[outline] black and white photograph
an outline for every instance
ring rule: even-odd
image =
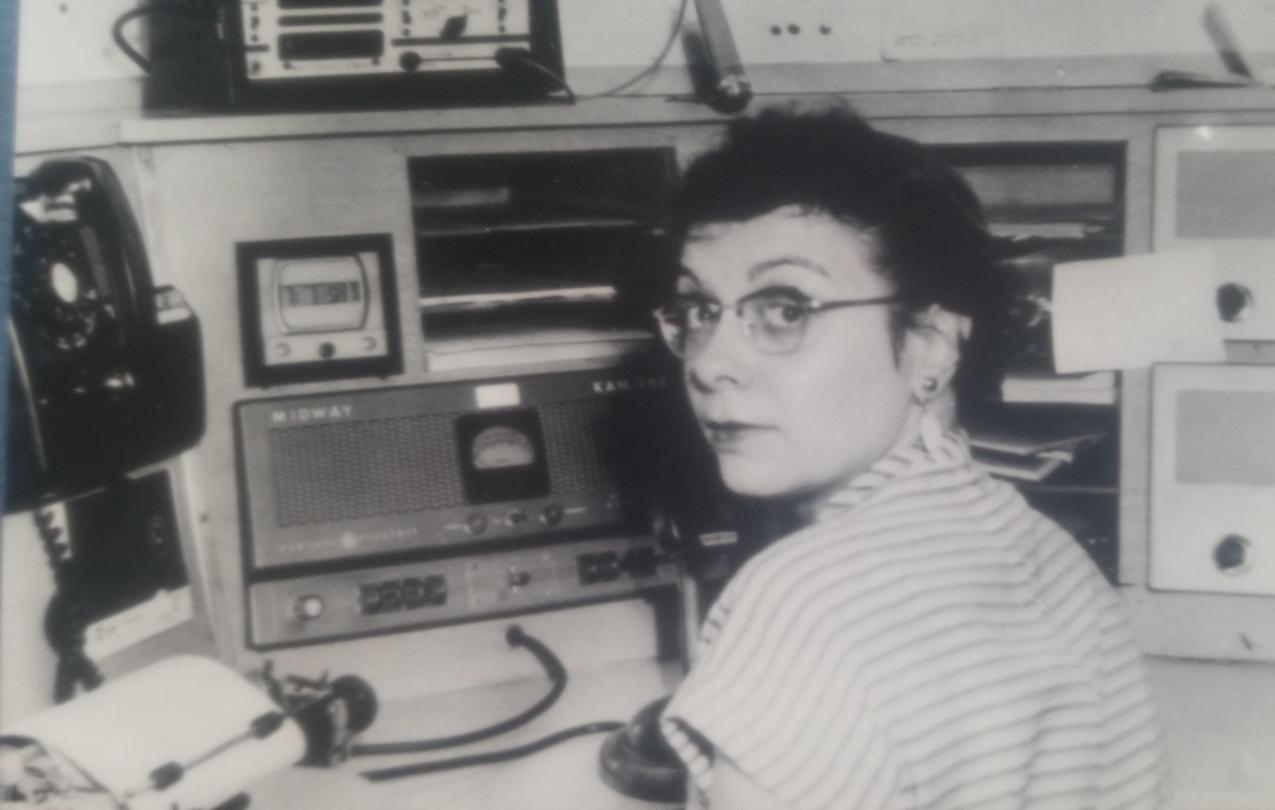
[[[1275,810],[1275,1],[1241,0],[0,0],[0,620],[0,809],[43,810]]]

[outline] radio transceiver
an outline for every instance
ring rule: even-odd
[[[249,625],[255,647],[297,644],[612,598],[673,584],[677,567],[661,557],[652,530],[650,488],[660,451],[659,430],[668,424],[672,392],[664,375],[601,369],[523,375],[515,378],[443,383],[243,402],[236,407]]]

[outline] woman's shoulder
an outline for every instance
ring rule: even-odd
[[[1031,507],[1015,488],[973,467],[952,467],[917,489],[910,480],[898,479],[900,493],[888,486],[854,509],[835,514],[776,541],[755,556],[737,572],[723,594],[717,622],[749,616],[758,622],[780,616],[801,627],[828,622],[855,622],[876,616],[880,601],[930,600],[938,592],[979,598],[988,588],[1028,592],[1077,566],[1093,568],[1084,551],[1061,527]]]
[[[950,548],[955,540],[975,547],[997,540],[1007,532],[1022,532],[1024,523],[1033,523],[1040,517],[1012,486],[993,478],[966,459],[957,457],[935,464],[918,464],[885,474],[875,470],[871,489],[850,487],[833,498],[814,522],[776,541],[754,556],[737,574],[738,588],[752,590],[780,585],[794,578],[831,570],[844,577],[867,572],[892,563],[907,564],[933,551],[935,546]]]

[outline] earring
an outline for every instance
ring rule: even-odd
[[[918,398],[921,410],[918,428],[922,445],[928,455],[935,456],[939,450],[943,435],[943,427],[928,406],[934,395],[939,391],[939,380],[934,377],[926,377],[921,382],[922,395]]]

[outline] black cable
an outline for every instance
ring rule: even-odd
[[[70,547],[62,541],[63,529],[53,525],[54,513],[46,509],[37,509],[31,514],[53,574],[54,592],[45,615],[45,633],[50,645],[57,657],[53,688],[53,699],[59,705],[74,697],[77,682],[89,691],[96,688],[104,681],[101,673],[85,651],[85,632],[88,622],[83,613],[83,604],[72,597],[72,568],[75,562],[70,559]]]
[[[145,73],[149,74],[151,66],[149,59],[134,48],[123,36],[123,27],[133,20],[152,14],[154,9],[148,6],[143,6],[125,12],[115,19],[111,28],[111,35],[114,42],[121,51]]]
[[[567,684],[567,673],[562,663],[546,645],[523,631],[519,625],[511,625],[506,632],[506,640],[512,647],[525,647],[536,657],[552,681],[551,689],[538,701],[523,712],[489,726],[457,735],[423,740],[365,744],[350,746],[350,756],[357,756],[417,753],[455,747],[494,737],[524,725],[545,712],[559,699]]]
[[[689,0],[682,0],[672,28],[664,45],[653,61],[643,70],[621,83],[606,90],[581,96],[581,98],[600,98],[616,95],[648,77],[661,67],[677,40],[678,35],[683,27]]]
[[[147,75],[151,72],[151,62],[149,58],[138,51],[123,37],[123,28],[132,20],[156,14],[165,14],[176,17],[199,18],[203,12],[198,8],[189,8],[165,7],[153,5],[143,5],[125,12],[115,19],[111,27],[112,40],[119,49]],[[227,2],[227,0],[211,0],[215,4]]]
[[[537,72],[551,79],[565,94],[570,102],[574,104],[577,100],[577,96],[572,89],[563,78],[559,76],[550,69],[533,58],[527,56],[522,59],[523,64]]]
[[[544,78],[548,79],[552,84],[563,91],[571,103],[576,103],[577,96],[563,78],[534,58],[525,48],[499,48],[493,57],[500,68],[512,76],[517,77],[520,70],[528,69]],[[523,76],[525,82],[527,77]]]
[[[506,761],[529,755],[572,738],[593,734],[611,732],[625,727],[626,723],[615,721],[602,721],[575,726],[546,736],[527,744],[485,753],[366,771],[359,774],[372,782],[386,781],[411,776],[427,774],[447,770]]]

